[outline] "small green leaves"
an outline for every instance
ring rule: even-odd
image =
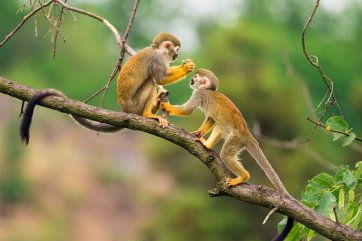
[[[322,214],[325,216],[329,216],[329,215],[337,205],[337,201],[335,196],[330,192],[324,192],[319,200],[316,210],[317,212]]]
[[[350,170],[347,165],[343,165],[338,168],[334,176],[324,173],[319,174],[311,179],[305,189],[302,195],[302,203],[334,221],[338,219],[340,223],[346,224],[357,230],[362,230],[362,198],[361,194],[362,174],[362,161],[357,163],[354,170]],[[300,224],[295,224],[286,241],[301,240],[310,240],[317,234],[313,231]],[[286,219],[279,223],[278,229],[285,225]]]
[[[353,129],[349,129],[349,125],[348,124],[342,117],[338,116],[333,116],[326,121],[326,129],[327,131],[331,131],[333,132],[333,142],[334,141],[342,139],[342,146],[346,146],[350,144],[355,140],[356,136],[357,135],[353,132],[350,131]],[[333,131],[337,131],[339,132],[334,132]]]

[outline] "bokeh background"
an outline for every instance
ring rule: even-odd
[[[275,213],[266,225],[261,224],[269,210],[239,202],[227,197],[210,198],[206,191],[216,185],[213,177],[201,162],[181,148],[156,137],[140,132],[127,130],[114,135],[98,135],[79,127],[66,115],[40,107],[36,109],[31,132],[31,141],[28,147],[22,146],[18,134],[20,101],[0,93],[0,241],[91,240],[159,241],[210,240],[268,240],[276,234],[276,225],[283,217]],[[180,59],[192,58],[198,67],[211,69],[220,79],[220,90],[232,99],[243,114],[252,130],[259,126],[263,137],[258,138],[264,151],[291,194],[299,199],[308,179],[321,172],[332,173],[334,167],[343,164],[354,165],[361,157],[361,146],[356,143],[344,148],[323,130],[315,129],[305,118],[310,111],[309,104],[316,106],[324,95],[326,88],[317,72],[307,62],[301,49],[301,30],[314,4],[312,0],[260,0],[256,1],[238,0],[221,1],[191,0],[177,1],[156,0],[141,1],[128,42],[136,51],[148,45],[155,34],[161,31],[173,33],[182,40]],[[67,12],[61,31],[66,43],[59,37],[55,59],[52,55],[51,32],[41,13],[31,20],[7,43],[0,50],[0,75],[36,89],[49,88],[59,89],[72,99],[84,100],[103,86],[111,72],[118,55],[118,49],[112,33],[99,22],[84,16]],[[321,65],[329,77],[334,81],[346,120],[359,136],[362,132],[362,51],[362,2],[357,0],[322,0],[316,16],[306,36],[307,46],[310,53],[318,56]],[[126,27],[134,1],[100,0],[72,0],[67,3],[91,11],[106,18],[122,33]],[[0,37],[1,41],[17,24],[28,11],[28,7],[17,13],[23,1],[4,0],[0,6]],[[169,87],[171,103],[183,103],[191,95],[187,79]],[[245,152],[242,156],[244,165],[252,172],[250,183],[270,185],[261,170]],[[202,113],[197,111],[189,118],[171,118],[173,123],[190,131],[197,129],[203,118]],[[105,99],[104,108],[120,110],[116,100],[115,80]],[[288,149],[283,144],[292,142],[297,144]],[[91,103],[98,106],[101,100],[97,98]],[[310,92],[310,98],[306,98],[305,89]],[[319,237],[314,240],[326,240]]]

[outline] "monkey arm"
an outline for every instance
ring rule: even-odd
[[[186,116],[190,115],[193,111],[194,110],[186,107],[188,106],[184,105],[172,105],[169,103],[161,103],[161,108],[166,111],[171,115],[182,116]]]
[[[194,64],[191,60],[186,60],[184,64],[177,66],[172,66],[167,69],[167,73],[165,78],[157,82],[157,84],[161,85],[165,85],[170,84],[182,79],[183,78],[194,69],[195,65]]]
[[[206,134],[215,124],[215,120],[212,118],[208,116],[209,117],[206,117],[204,121],[200,127],[196,131],[192,132],[192,134],[199,138],[200,138]]]

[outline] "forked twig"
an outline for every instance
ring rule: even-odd
[[[332,104],[337,106],[341,115],[342,117],[343,115],[341,107],[336,98],[335,95],[337,93],[334,87],[333,81],[326,75],[320,66],[318,59],[318,57],[314,55],[310,55],[307,50],[305,42],[305,35],[307,30],[315,15],[319,5],[320,0],[316,0],[315,6],[314,7],[308,19],[303,28],[301,39],[302,41],[302,46],[303,52],[306,58],[311,65],[317,69],[328,89],[327,92],[317,107],[317,109],[320,107],[323,102],[328,106],[331,102]]]
[[[104,100],[104,99],[107,92],[111,83],[115,76],[119,71],[121,67],[124,58],[126,42],[134,21],[136,13],[138,8],[139,2],[139,0],[135,0],[135,1],[130,19],[129,18],[128,24],[123,37],[120,47],[119,57],[109,78],[106,84],[102,89],[103,93],[100,105],[102,108]]]
[[[53,3],[53,0],[49,0],[49,1],[34,9],[28,14],[24,16],[22,21],[7,35],[5,36],[4,40],[0,43],[0,47],[1,47],[10,39],[14,36],[14,35],[27,21],[29,19],[33,16],[40,10],[43,8],[48,6]]]
[[[107,27],[111,30],[115,37],[118,45],[121,46],[122,42],[120,35],[115,27],[107,20],[106,19],[91,12],[86,11],[82,9],[76,8],[67,4],[64,2],[60,0],[53,0],[53,2],[54,2],[69,10],[70,11],[76,12],[90,17],[95,19],[101,22]],[[128,54],[133,55],[135,52],[131,47],[126,44],[125,46],[125,50]]]

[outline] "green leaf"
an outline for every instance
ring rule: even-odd
[[[349,189],[350,188],[354,185],[355,181],[356,181],[354,176],[352,172],[348,170],[348,171],[345,172],[343,176],[343,181],[346,185]]]
[[[347,131],[348,131],[348,124],[342,117],[338,116],[334,116],[330,118],[326,121],[326,126],[331,128],[332,130]]]
[[[333,208],[337,206],[337,201],[335,196],[330,192],[325,192],[322,196],[319,201],[319,205],[315,208],[317,212],[322,214],[323,215],[328,216],[329,213],[333,211]]]
[[[334,178],[330,175],[326,173],[321,173],[311,179],[310,184],[313,188],[321,190],[327,189],[333,186],[334,184]]]
[[[285,217],[278,223],[277,230],[278,228],[278,233],[281,233],[285,226],[287,221],[287,217]]]
[[[348,171],[349,169],[348,165],[344,165],[340,166],[336,171],[335,180],[335,185],[339,185],[344,183],[343,176],[344,178],[344,173]]]
[[[357,135],[353,132],[349,133],[351,135],[349,136],[344,138],[342,144],[342,146],[346,146],[350,144],[355,140],[356,136]]]

